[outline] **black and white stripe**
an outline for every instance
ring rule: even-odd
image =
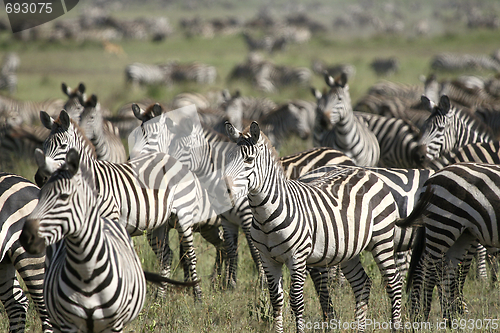
[[[447,167],[435,173],[424,185],[427,193],[417,204],[418,208],[409,218],[398,223],[404,227],[410,226],[418,217],[422,216],[423,222],[414,252],[410,269],[411,303],[411,311],[412,319],[425,321],[429,314],[434,286],[439,283],[442,287],[442,309],[444,317],[448,319],[462,309],[462,299],[460,294],[463,287],[463,281],[469,267],[470,258],[466,258],[474,252],[478,243],[486,247],[500,247],[497,217],[500,212],[497,202],[500,195],[500,167],[496,165],[471,163],[458,163]]]
[[[0,173],[0,273],[0,299],[3,304],[9,320],[10,332],[24,332],[28,304],[28,300],[16,276],[16,272],[21,276],[39,313],[42,323],[42,329],[44,333],[52,332],[52,327],[49,321],[43,297],[43,288],[45,255],[41,254],[37,255],[28,254],[20,244],[19,237],[27,216],[31,213],[37,204],[40,192],[38,187],[22,177],[7,173]]]
[[[197,281],[196,257],[193,245],[193,230],[199,222],[214,216],[210,205],[205,202],[210,199],[196,177],[188,169],[175,159],[163,153],[141,155],[121,164],[97,160],[92,146],[74,121],[70,120],[66,112],[62,111],[58,119],[52,122],[52,132],[44,144],[44,152],[38,152],[37,162],[39,166],[36,179],[41,179],[50,174],[63,163],[67,152],[71,147],[81,151],[81,163],[87,166],[94,179],[94,186],[100,193],[99,202],[102,217],[112,217],[119,215],[120,221],[131,235],[142,235],[144,231],[148,230],[148,239],[155,252],[162,260],[162,274],[166,276],[170,273],[171,252],[168,243],[169,218],[173,213],[178,219],[175,228],[181,237],[186,270],[185,277]],[[196,285],[195,293],[196,299],[201,299],[201,289]]]
[[[380,147],[377,139],[373,132],[367,127],[363,118],[356,116],[353,112],[346,75],[342,74],[338,80],[334,79],[326,73],[325,80],[330,89],[327,93],[322,94],[317,90],[313,89],[313,93],[317,100],[316,119],[314,127],[314,145],[320,146],[332,147],[341,151],[354,160],[357,165],[364,166],[377,166],[380,156]]]
[[[228,134],[237,145],[234,150],[235,162],[227,171],[233,189],[237,194],[239,185],[248,186],[248,199],[254,218],[251,231],[252,238],[261,255],[268,282],[273,308],[274,324],[277,332],[283,332],[283,313],[282,265],[287,264],[291,277],[290,304],[295,315],[297,332],[304,332],[304,320],[302,316],[304,308],[303,288],[307,266],[326,267],[340,263],[346,278],[350,281],[356,300],[356,316],[360,330],[364,330],[370,285],[369,279],[359,261],[359,253],[365,249],[371,251],[382,273],[392,305],[392,323],[400,323],[401,293],[401,280],[395,265],[393,253],[394,218],[398,217],[397,209],[390,191],[376,175],[365,171],[361,174],[354,169],[338,174],[328,174],[308,184],[293,180],[287,180],[275,151],[260,130],[258,124],[253,122],[248,132],[240,133],[231,124],[227,125]],[[323,312],[328,316],[332,314],[331,304],[322,304]],[[368,206],[371,210],[371,214],[365,214]],[[349,211],[353,214],[344,214],[340,212]],[[237,161],[241,153],[242,162]]]
[[[93,177],[84,166],[80,167],[80,157],[78,151],[70,149],[67,155],[65,164],[61,166],[41,189],[40,200],[26,221],[19,239],[28,252],[37,254],[45,252],[45,246],[52,246],[47,250],[46,273],[44,284],[44,296],[51,322],[57,331],[121,332],[126,324],[135,318],[141,310],[146,296],[146,279],[132,241],[124,226],[116,219],[107,219],[100,216],[98,192],[94,186]]]

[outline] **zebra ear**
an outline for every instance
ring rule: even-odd
[[[241,132],[236,129],[230,122],[226,121],[225,124],[226,131],[228,136],[230,140],[236,143],[237,143],[241,136]]]
[[[238,90],[237,89],[232,97],[233,99],[235,98],[239,98],[241,95],[240,91]]]
[[[343,88],[346,86],[348,80],[347,76],[345,72],[342,72],[340,76],[340,78],[338,82],[339,86]]]
[[[97,96],[94,94],[93,93],[89,99],[88,101],[87,99],[86,106],[90,107],[95,108],[97,104]]]
[[[322,98],[322,93],[318,90],[312,87],[311,86],[311,91],[313,96],[318,100]]]
[[[71,148],[68,152],[66,156],[66,165],[68,169],[69,172],[73,175],[74,175],[78,172],[79,168],[80,158],[80,154],[75,148]]]
[[[71,120],[70,122],[70,117],[66,110],[63,110],[60,112],[59,119],[61,123],[61,127],[65,130],[67,130],[70,126]]]
[[[257,122],[255,121],[254,120],[250,126],[250,132],[251,136],[255,143],[257,143],[260,137],[260,128]]]
[[[65,95],[69,96],[69,95],[71,92],[69,87],[68,87],[63,81],[61,85],[62,91]]]
[[[230,93],[228,89],[223,89],[221,93],[224,100],[224,101],[228,101],[232,98],[231,97]]]
[[[329,74],[326,70],[324,73],[324,77],[325,81],[328,86],[333,87],[335,86],[335,82],[334,78],[330,75]]]
[[[85,92],[86,88],[84,84],[82,83],[80,83],[78,87],[78,91],[83,95]]]
[[[45,155],[43,151],[39,148],[36,148],[35,151],[35,160],[38,167],[39,168],[43,168],[45,165]]]
[[[421,104],[424,110],[431,111],[435,105],[427,96],[423,95],[421,97]]]
[[[142,118],[143,114],[138,104],[134,103],[133,105],[132,103],[132,110],[134,114],[135,117],[139,120],[143,120]]]
[[[154,117],[160,116],[161,115],[163,110],[160,104],[159,103],[155,103],[152,109],[152,110]]]
[[[442,95],[439,102],[439,108],[441,109],[441,113],[446,116],[449,112],[451,107],[449,97],[446,95]]]
[[[54,119],[46,112],[44,111],[40,111],[40,118],[42,123],[47,129],[51,130],[54,123]]]

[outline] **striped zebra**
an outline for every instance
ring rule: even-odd
[[[135,251],[132,240],[123,225],[117,220],[102,218],[100,214],[98,194],[90,170],[80,167],[80,157],[78,151],[70,148],[65,161],[42,188],[39,202],[28,217],[21,233],[20,240],[23,246],[29,253],[38,254],[44,253],[46,246],[52,245],[47,251],[46,274],[43,287],[48,312],[55,330],[62,332],[122,332],[125,325],[137,317],[142,308],[146,295],[146,275],[142,269],[141,262]]]
[[[414,168],[418,167],[416,160],[422,148],[419,145],[419,140],[421,135],[418,129],[406,120],[355,111],[355,116],[364,120],[367,127],[375,136],[378,141],[380,149],[380,157],[378,165],[383,167],[402,168]]]
[[[422,217],[422,223],[414,250],[410,271],[408,288],[411,288],[411,319],[425,321],[429,315],[434,286],[438,283],[442,286],[442,310],[444,318],[449,319],[461,310],[462,302],[460,293],[463,287],[462,275],[466,275],[469,268],[467,256],[473,253],[478,243],[486,247],[500,247],[497,218],[500,213],[497,203],[500,192],[500,167],[496,165],[472,163],[458,163],[447,167],[435,173],[424,185],[425,191],[431,193],[420,200],[413,214],[397,224],[403,227],[413,226],[417,218]]]
[[[304,332],[304,308],[303,289],[307,264],[324,268],[341,263],[344,276],[350,281],[356,300],[356,319],[358,323],[358,330],[363,331],[366,323],[367,302],[369,297],[370,282],[359,260],[359,253],[365,249],[371,251],[382,274],[392,306],[392,321],[395,326],[400,326],[401,292],[401,280],[394,261],[393,250],[394,221],[399,216],[390,190],[372,173],[364,171],[360,173],[353,169],[341,174],[326,175],[309,184],[286,179],[276,152],[261,132],[258,124],[253,122],[248,132],[241,133],[228,123],[227,128],[228,135],[238,145],[233,152],[234,156],[241,154],[243,170],[228,168],[227,175],[233,191],[238,194],[238,186],[248,186],[248,199],[254,218],[251,231],[252,237],[260,253],[267,276],[273,311],[275,331],[283,332],[283,304],[282,265],[286,263],[291,275],[290,302],[296,321],[296,332]],[[329,317],[331,306],[322,304],[323,310]],[[341,210],[352,212],[352,214],[341,214]],[[366,214],[366,206],[372,211]]]
[[[94,188],[99,191],[99,204],[102,217],[115,217],[118,213],[120,222],[132,236],[142,235],[146,231],[150,244],[162,263],[162,276],[169,276],[170,272],[171,252],[166,235],[170,227],[177,229],[180,236],[186,280],[197,280],[196,259],[193,243],[193,229],[198,228],[208,241],[218,237],[218,223],[211,205],[207,203],[209,199],[205,189],[201,187],[198,178],[179,162],[172,157],[162,153],[143,154],[124,163],[115,163],[97,160],[94,148],[74,121],[70,119],[64,109],[57,120],[50,120],[46,127],[52,126],[51,134],[44,143],[44,151],[36,150],[36,157],[39,168],[35,179],[44,180],[62,164],[69,149],[74,147],[81,152],[81,165],[85,165],[94,178]],[[194,287],[195,299],[201,300],[201,289],[198,285]],[[173,225],[169,223],[171,215],[176,215],[178,222]],[[161,188],[154,188],[157,179],[163,183]],[[208,219],[212,223],[198,223]]]
[[[4,55],[0,69],[0,90],[7,90],[10,95],[14,94],[17,89],[17,77],[16,72],[20,64],[20,60],[19,56],[15,53],[10,52]]]
[[[26,315],[28,308],[28,300],[16,276],[16,271],[21,276],[34,303],[42,321],[42,329],[44,333],[52,332],[52,327],[47,314],[43,297],[42,287],[44,276],[44,269],[45,255],[31,255],[26,252],[19,242],[19,236],[26,219],[37,204],[39,196],[39,188],[24,178],[13,174],[5,173],[0,173],[0,236],[0,299],[9,318],[9,332],[24,332],[25,327]]]
[[[36,124],[39,120],[39,114],[40,110],[43,110],[50,114],[55,114],[63,109],[64,101],[61,99],[51,99],[44,101],[23,101],[0,95],[0,117],[8,119],[14,117],[18,119],[16,125],[24,124],[29,125]]]
[[[113,125],[110,121],[104,119],[101,108],[101,104],[98,103],[97,96],[93,94],[90,98],[81,102],[84,108],[79,118],[79,125],[89,140],[91,141],[95,148],[97,156],[97,159],[118,163],[125,162],[127,159],[125,148],[121,140],[118,128]],[[48,123],[47,119],[44,123]]]
[[[174,62],[171,69],[170,73],[170,81],[174,83],[193,82],[201,84],[211,84],[215,83],[217,76],[217,72],[216,67],[196,62],[190,63],[178,63]]]
[[[400,64],[397,58],[392,57],[390,58],[378,58],[373,60],[370,64],[371,69],[379,76],[385,76],[392,75],[398,72],[400,67]]]
[[[341,151],[354,160],[357,165],[364,166],[376,166],[379,161],[380,155],[380,147],[376,137],[373,132],[368,129],[364,120],[354,115],[352,108],[347,80],[347,76],[343,73],[337,80],[326,74],[325,79],[326,83],[330,88],[329,92],[324,94],[315,89],[311,89],[317,101],[316,118],[314,132],[314,144],[317,146],[325,146],[332,147]]]
[[[129,65],[125,68],[125,73],[126,83],[135,86],[165,85],[170,83],[170,78],[171,64],[163,65],[153,65],[138,63],[134,63]]]
[[[433,105],[429,100],[429,104],[432,108],[432,112],[422,129],[422,135],[418,143],[422,147],[420,152],[417,156],[417,163],[422,163],[426,159],[432,160],[438,157],[443,153],[467,144],[477,142],[485,142],[494,140],[494,137],[490,129],[481,121],[472,115],[451,105],[449,99],[446,95],[442,95],[438,105]]]
[[[500,71],[500,62],[490,55],[478,54],[464,54],[442,53],[436,55],[431,61],[430,67],[434,70],[439,71],[446,71],[451,72],[455,71],[476,70],[485,70]]]
[[[63,107],[64,110],[66,110],[72,119],[76,119],[78,121],[82,112],[84,108],[81,102],[87,100],[85,93],[86,88],[84,84],[80,83],[77,87],[73,89],[68,86],[63,82],[61,86],[62,91],[68,98]]]

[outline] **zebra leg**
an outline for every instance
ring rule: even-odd
[[[227,261],[227,257],[224,238],[219,227],[217,226],[209,226],[211,227],[201,228],[200,233],[203,238],[214,246],[216,250],[216,259],[211,277],[212,285],[214,285],[217,279],[221,277],[222,273],[223,263]]]
[[[194,248],[194,238],[192,229],[190,226],[186,226],[187,223],[179,223],[175,226],[179,234],[180,240],[181,253],[182,257],[181,261],[185,261],[185,281],[197,281],[199,280],[196,269],[197,260]],[[194,297],[196,302],[201,302],[202,298],[202,293],[200,285],[196,284],[193,288]]]
[[[341,268],[344,275],[349,282],[355,296],[356,310],[355,314],[358,325],[358,331],[363,332],[366,326],[366,319],[368,303],[372,283],[361,264],[359,255],[350,260],[341,264]]]
[[[173,256],[173,253],[169,245],[169,240],[168,235],[171,228],[166,224],[165,224],[153,230],[148,230],[147,234],[147,238],[150,245],[153,251],[156,255],[160,262],[161,272],[160,270],[160,275],[166,277],[170,277],[171,273],[171,268]],[[161,287],[158,287],[157,296],[160,297],[165,297],[165,292],[168,285],[163,283]]]
[[[425,249],[424,252],[417,264],[413,278],[412,289],[410,294],[411,306],[411,321],[426,321],[429,315],[432,298],[432,293],[438,278],[436,269],[439,258],[432,259],[429,253]]]
[[[457,312],[459,308],[462,308],[463,300],[463,283],[470,267],[470,263],[466,259],[468,254],[473,253],[478,249],[478,241],[469,233],[466,232],[461,235],[445,254],[442,269],[443,279],[441,287],[442,291],[441,305],[444,318],[450,320]]]
[[[43,333],[47,333],[52,332],[52,326],[50,323],[48,314],[43,297],[43,287],[45,272],[45,255],[29,255],[20,244],[17,240],[12,247],[11,261],[15,264],[13,265],[23,280],[26,286],[38,312],[41,320]]]
[[[305,262],[301,261],[302,262],[294,262],[289,265],[290,274],[291,278],[290,287],[290,304],[293,312],[295,316],[296,324],[296,332],[300,333],[304,332],[305,325],[303,317],[304,307],[304,286],[306,275],[306,266]]]
[[[273,309],[274,327],[276,333],[283,333],[283,316],[282,312],[284,301],[283,281],[282,274],[282,264],[276,262],[271,259],[266,260],[263,256],[262,262],[267,278],[270,297],[271,302]]]
[[[28,299],[20,286],[16,276],[16,271],[9,259],[4,258],[4,259],[0,264],[0,299],[3,304],[8,317],[9,318],[10,332],[24,332],[25,329],[26,315],[28,307]]]
[[[320,300],[320,304],[322,309],[323,315],[323,320],[326,321],[336,317],[331,302],[329,290],[330,274],[331,269],[322,267],[308,267],[307,270],[308,270],[315,287],[316,292]],[[337,268],[338,266],[333,267]]]
[[[401,321],[401,311],[402,289],[402,284],[401,277],[394,258],[394,253],[389,246],[389,248],[381,242],[377,242],[377,245],[371,250],[374,259],[381,273],[389,297],[391,301],[392,317],[391,317],[395,328],[402,328]]]
[[[238,252],[238,239],[239,227],[233,224],[226,220],[223,220],[224,240],[226,248],[227,257],[226,266],[226,270],[224,279],[224,283],[231,288],[235,288],[237,281]]]
[[[403,280],[407,275],[409,267],[409,265],[411,257],[411,250],[407,251],[401,252],[396,252],[395,257],[396,265],[398,269],[400,275]]]
[[[264,270],[260,253],[255,246],[253,239],[252,239],[250,230],[253,219],[253,217],[250,219],[246,219],[242,226],[243,231],[244,231],[251,254],[253,260],[256,266],[259,276],[260,284],[262,290],[266,283],[265,278],[266,280],[266,274]]]
[[[487,273],[486,262],[487,250],[483,245],[479,244],[478,243],[477,248],[476,254],[477,268],[476,277],[481,280],[483,281],[487,281]]]

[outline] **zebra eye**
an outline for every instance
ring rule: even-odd
[[[68,144],[61,144],[60,148],[64,150],[66,150],[68,146]]]
[[[63,193],[58,197],[62,200],[67,200],[69,198],[69,194]]]
[[[244,161],[245,163],[249,163],[253,162],[255,157],[251,156],[248,156]]]

